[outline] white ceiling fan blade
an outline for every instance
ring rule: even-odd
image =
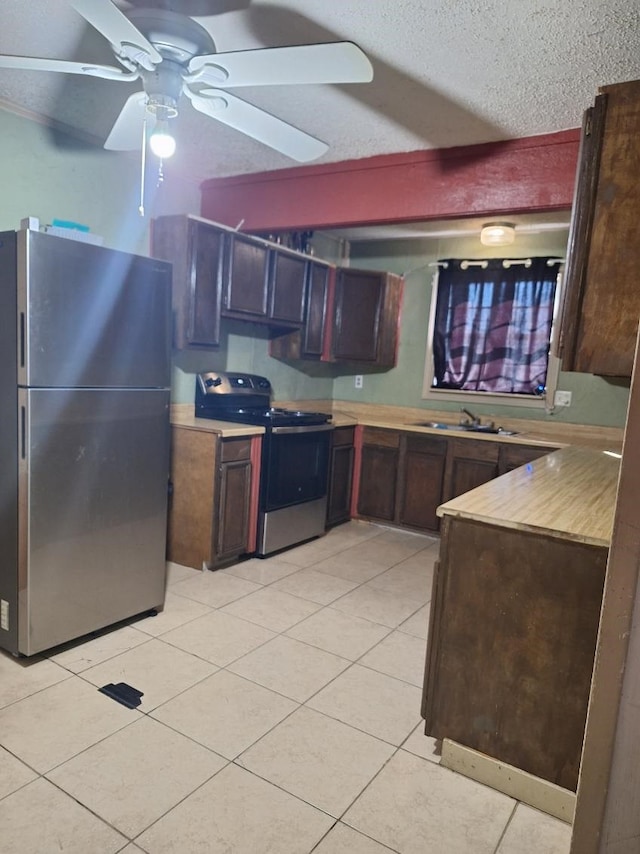
[[[142,139],[147,99],[145,92],[136,92],[127,99],[104,144],[104,148],[112,150],[134,150],[142,147]]]
[[[162,61],[162,57],[151,43],[147,39],[110,0],[71,0],[71,5],[110,42],[117,52],[136,62],[149,70],[153,70],[154,64]]]
[[[197,110],[231,127],[300,162],[306,162],[318,158],[328,150],[327,144],[260,109],[226,92],[212,89],[206,89],[206,97],[190,92],[185,85],[185,91]]]
[[[373,69],[369,60],[361,49],[352,42],[330,43],[249,50],[193,57],[189,67],[191,75],[187,82],[202,82],[227,88],[264,85],[341,83],[366,82],[373,80]]]
[[[116,80],[133,81],[139,76],[137,71],[127,72],[116,67],[54,59],[0,55],[0,67],[13,69],[46,71],[78,74]]]

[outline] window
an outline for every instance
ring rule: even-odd
[[[545,257],[522,259],[497,259],[474,261],[451,259],[439,262],[432,301],[423,397],[445,397],[469,395],[499,402],[521,402],[526,405],[543,406],[546,399],[552,399],[558,368],[556,360],[549,357],[558,293],[558,259]]]

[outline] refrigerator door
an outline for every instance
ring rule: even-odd
[[[19,394],[19,496],[18,651],[30,655],[163,604],[165,588],[165,543],[169,457],[169,392],[164,390],[130,390],[20,389]]]
[[[18,236],[18,385],[38,387],[132,387],[167,388],[170,383],[171,264],[33,231],[19,231]]]

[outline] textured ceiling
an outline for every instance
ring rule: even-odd
[[[148,4],[193,14],[210,31],[220,52],[271,46],[352,39],[367,53],[374,67],[374,82],[359,85],[257,87],[243,90],[240,96],[327,142],[330,147],[319,163],[400,151],[470,144],[551,132],[579,126],[583,110],[592,102],[598,86],[640,78],[640,5],[637,0],[447,0],[286,0],[274,3],[258,0],[145,0]],[[103,141],[127,96],[140,86],[67,75],[0,69],[0,101],[42,115]],[[63,0],[2,0],[0,7],[0,53],[113,63],[108,44]],[[196,179],[290,167],[297,164],[245,136],[197,113],[185,103],[178,119],[176,166]],[[117,3],[125,9],[145,3]],[[54,136],[56,144],[65,144],[64,138]]]

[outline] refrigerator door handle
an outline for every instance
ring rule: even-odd
[[[20,367],[23,368],[25,367],[25,313],[21,311],[20,314],[19,345],[19,355]]]
[[[22,460],[26,459],[26,408],[23,404],[20,408],[20,450]]]

